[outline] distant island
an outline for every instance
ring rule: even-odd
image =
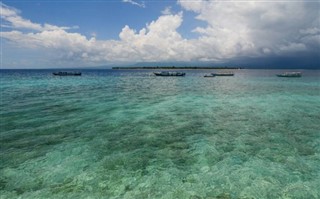
[[[200,67],[196,66],[181,67],[169,66],[134,66],[130,67],[112,67],[112,69],[118,69],[116,70],[123,69],[244,69],[241,67],[215,67],[199,66]]]

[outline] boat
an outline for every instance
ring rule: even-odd
[[[302,76],[301,72],[284,72],[286,73],[278,74],[276,75],[279,77],[301,77]]]
[[[67,71],[61,71],[57,72],[53,72],[53,75],[58,76],[81,76],[81,72],[77,72],[69,71],[71,72]]]
[[[205,77],[215,77],[215,75],[209,74],[205,75],[203,76]]]
[[[211,73],[211,75],[216,76],[234,76],[234,73]]]
[[[185,73],[183,72],[177,72],[173,71],[173,72],[166,71],[162,71],[160,72],[155,72],[153,73],[157,76],[185,76]]]

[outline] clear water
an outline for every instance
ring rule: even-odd
[[[304,70],[302,78],[280,78],[275,76],[281,70],[237,70],[234,77],[203,78],[203,75],[214,71],[198,70],[189,70],[186,77],[157,77],[152,75],[152,71],[136,70],[129,71],[95,70],[82,71],[82,77],[53,77],[50,70],[1,70],[1,153],[0,198],[182,198],[257,198],[320,198],[320,71]]]

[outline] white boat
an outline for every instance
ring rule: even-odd
[[[301,72],[284,72],[286,73],[278,74],[276,75],[279,77],[301,77],[302,76]]]

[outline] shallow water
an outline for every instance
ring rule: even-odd
[[[150,70],[84,70],[82,77],[53,77],[50,70],[1,70],[1,101],[0,105],[1,129],[1,161],[0,192],[1,198],[178,198],[320,198],[320,72],[313,70],[305,70],[301,78],[280,78],[275,76],[281,70],[235,70],[235,77],[225,77],[203,78],[211,70],[186,70],[187,75],[183,77],[155,77]]]

